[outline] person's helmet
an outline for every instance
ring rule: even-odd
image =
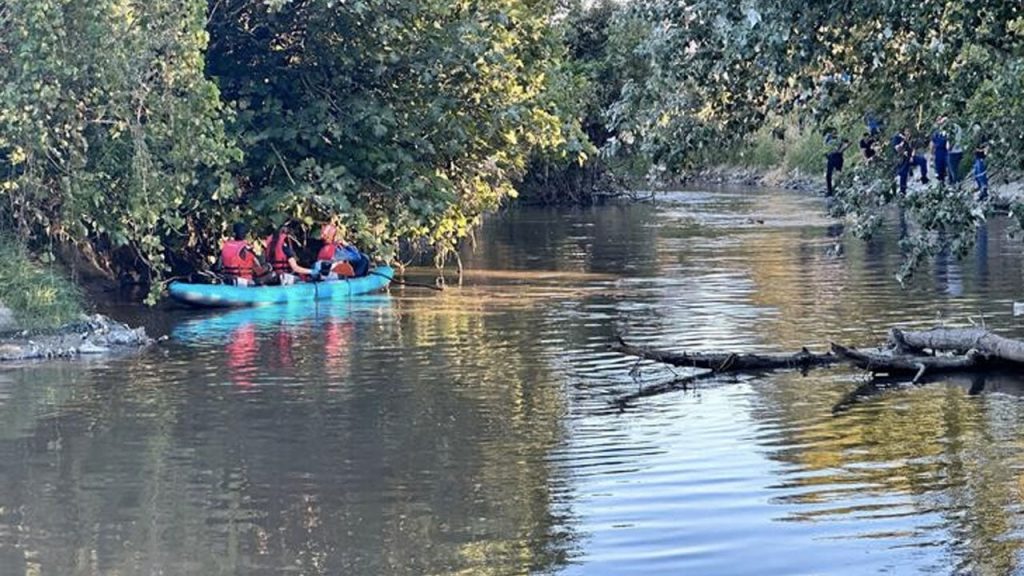
[[[233,237],[237,240],[243,240],[248,232],[248,226],[243,222],[235,222],[232,226]]]

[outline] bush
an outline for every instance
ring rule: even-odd
[[[82,296],[76,285],[67,277],[57,272],[53,267],[32,260],[29,251],[19,242],[8,236],[0,236],[0,259],[6,264],[0,268],[0,301],[11,309],[20,327],[34,329],[52,328],[75,319],[82,313]]]
[[[782,168],[788,171],[798,170],[805,173],[814,173],[824,171],[825,162],[824,157],[825,150],[820,133],[810,128],[802,128],[794,125],[784,128],[777,126],[773,127],[766,125],[746,138],[742,144],[724,153],[724,165],[767,170]],[[707,158],[704,164],[714,164],[714,158]]]

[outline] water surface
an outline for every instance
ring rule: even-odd
[[[579,210],[515,209],[491,219],[462,258],[469,271],[463,285],[440,293],[408,288],[342,305],[221,312],[122,310],[171,340],[135,358],[25,365],[0,371],[0,574],[82,575],[131,574],[904,574],[1021,573],[1024,383],[1014,376],[944,378],[921,387],[897,386],[865,394],[866,376],[846,368],[733,377],[619,404],[616,399],[674,377],[668,368],[624,358],[605,349],[618,333],[635,342],[674,349],[760,351],[876,343],[891,325],[984,324],[1009,336],[1024,337],[1010,304],[1021,297],[1021,245],[1007,237],[1005,220],[996,219],[980,233],[975,253],[963,261],[939,256],[902,289],[893,279],[900,265],[898,220],[870,243],[846,239],[816,198],[781,191],[717,190],[669,194],[660,203]]]

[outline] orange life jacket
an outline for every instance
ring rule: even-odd
[[[353,266],[347,261],[338,261],[332,263],[331,270],[340,278],[355,277],[355,272]],[[323,261],[332,262],[340,245],[332,242],[324,245],[319,251],[317,261]]]
[[[265,253],[267,261],[275,272],[292,272],[289,263],[289,259],[284,250],[288,238],[287,234],[278,234],[274,244],[274,235],[268,236],[265,242]]]
[[[221,260],[223,269],[225,273],[238,278],[253,280],[254,271],[256,264],[256,259],[251,249],[244,240],[229,240],[222,245],[221,254]]]

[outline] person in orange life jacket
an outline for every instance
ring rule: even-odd
[[[317,259],[318,263],[326,262],[331,263],[328,275],[324,275],[321,266],[321,275],[330,278],[331,273],[336,277],[358,277],[367,275],[370,263],[368,257],[360,252],[356,247],[350,244],[343,239],[337,239],[338,233],[336,226],[326,223],[321,230],[321,238],[324,244],[318,253]]]
[[[285,285],[295,284],[296,275],[309,275],[311,271],[298,264],[294,250],[291,244],[293,239],[290,234],[290,227],[286,222],[276,229],[274,233],[266,238],[264,245],[266,262],[271,266],[274,276],[270,283]]]
[[[263,270],[252,249],[245,240],[249,228],[243,222],[237,222],[232,226],[233,239],[227,241],[222,244],[218,267],[232,284],[240,286],[250,286],[255,284],[255,278],[261,274]]]

